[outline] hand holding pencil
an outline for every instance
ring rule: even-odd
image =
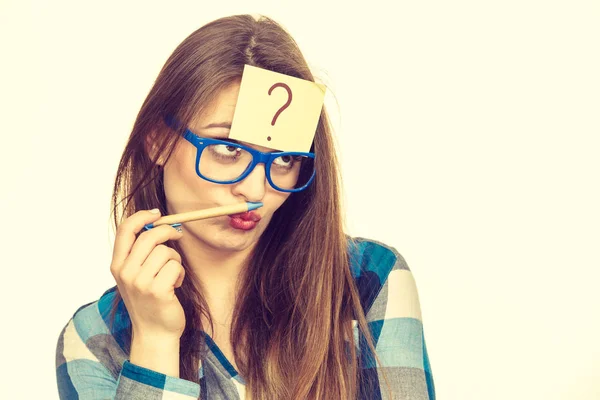
[[[263,207],[262,203],[244,203],[164,216],[157,219],[160,210],[141,210],[128,217],[118,226],[112,260],[110,269],[131,320],[132,334],[130,361],[135,364],[164,374],[177,376],[179,372],[179,340],[185,328],[186,320],[184,310],[174,290],[182,286],[185,276],[181,255],[174,249],[163,244],[170,240],[180,240],[183,234],[173,229],[152,229],[161,225],[181,226],[183,222],[241,213]],[[138,234],[147,231],[143,236]]]

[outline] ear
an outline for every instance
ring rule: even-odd
[[[145,141],[145,146],[146,152],[150,159],[154,161],[156,165],[160,166],[164,166],[164,158],[160,153],[160,149],[158,145],[158,139],[157,141],[158,136],[155,131],[146,136]]]

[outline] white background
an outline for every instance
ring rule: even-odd
[[[319,2],[216,2],[110,2],[22,1],[0,2],[0,63],[2,262],[3,399],[57,398],[53,355],[59,332],[79,306],[95,300],[114,283],[109,267],[112,249],[109,204],[117,164],[137,113],[166,58],[189,33],[215,18],[246,12],[267,14],[282,23],[296,39],[316,75],[330,88],[326,104],[332,115],[343,164],[348,229],[351,234],[380,240],[399,249],[412,269],[420,292],[426,337],[439,400],[600,399],[599,245],[600,55],[600,4],[595,1],[539,1]]]

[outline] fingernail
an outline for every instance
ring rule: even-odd
[[[153,208],[155,209],[148,210],[152,213],[155,214],[159,214],[160,212],[158,208]]]
[[[181,223],[175,223],[177,224],[172,224],[171,226],[180,233],[182,233],[182,228]]]

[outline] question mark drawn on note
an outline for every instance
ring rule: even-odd
[[[292,92],[290,88],[287,84],[280,82],[278,82],[271,86],[271,87],[268,92],[269,96],[276,87],[281,87],[285,88],[288,94],[288,99],[286,103],[281,107],[279,109],[275,114],[272,120],[271,125],[274,126],[279,115],[287,108],[288,108],[292,101],[292,96],[293,98]],[[271,138],[269,135],[266,139],[270,142]]]

